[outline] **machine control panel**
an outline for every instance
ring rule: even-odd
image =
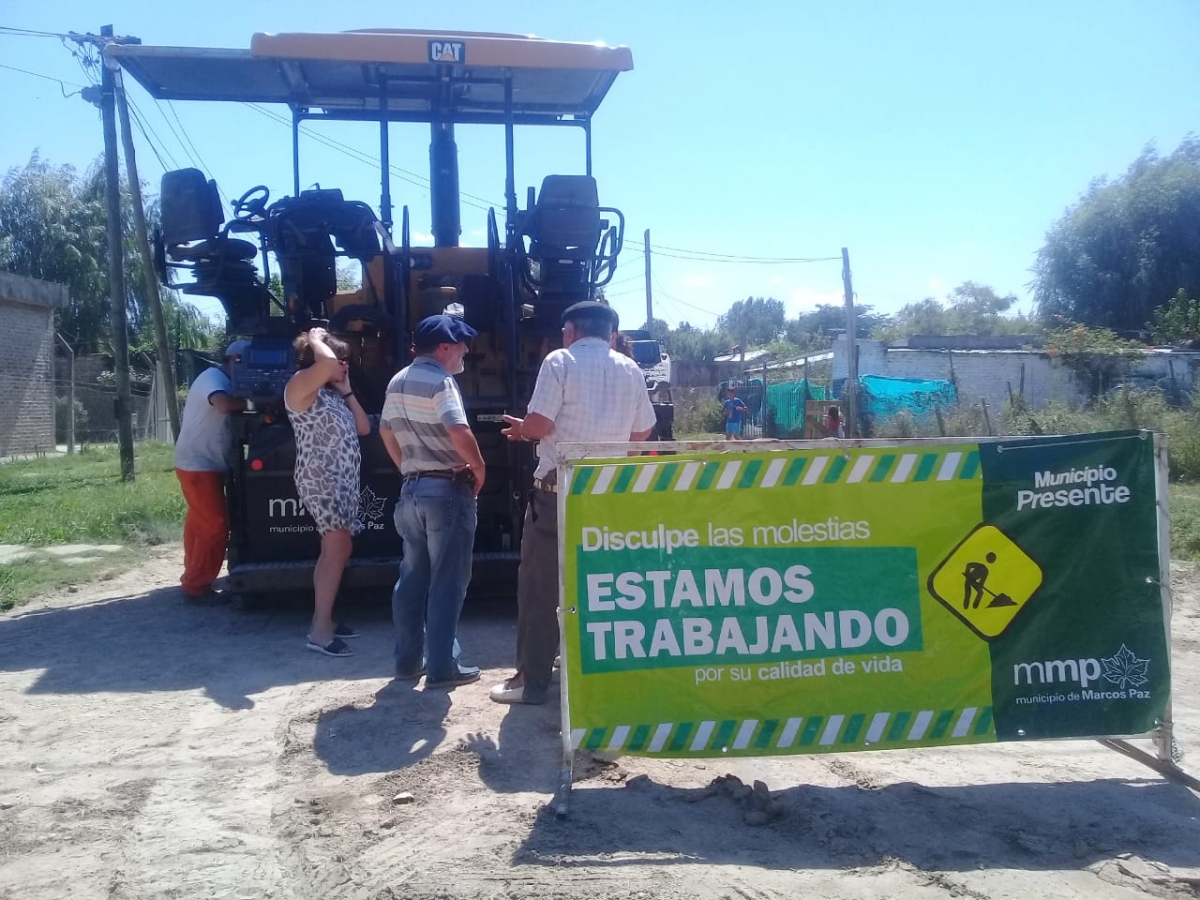
[[[249,349],[232,363],[230,375],[232,395],[260,403],[282,398],[285,386],[296,369],[295,352],[289,339],[279,336],[259,336],[251,339]]]

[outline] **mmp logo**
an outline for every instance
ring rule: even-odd
[[[296,498],[270,498],[268,502],[268,518],[293,518],[308,515],[307,511],[302,502]]]
[[[1016,663],[1013,667],[1014,686],[1029,685],[1077,684],[1083,689],[1103,679],[1119,690],[1127,690],[1139,688],[1148,682],[1149,659],[1141,659],[1122,643],[1120,650],[1109,658],[1087,658]]]

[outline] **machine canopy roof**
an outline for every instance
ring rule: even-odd
[[[296,110],[342,119],[380,119],[381,97],[385,97],[388,120],[504,123],[506,116],[505,81],[511,78],[513,118],[516,123],[541,124],[591,118],[618,74],[633,68],[631,51],[626,47],[553,41],[518,35],[374,30],[320,34],[316,33],[254,34],[249,50],[112,44],[104,51],[157,99],[286,103]]]

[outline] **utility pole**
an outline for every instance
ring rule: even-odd
[[[178,439],[180,428],[178,401],[167,331],[153,259],[149,243],[126,96],[120,70],[114,73],[116,105],[119,113],[126,168],[133,209],[136,237],[143,262],[144,284],[154,323],[160,382],[165,395],[172,437]]]
[[[653,310],[651,276],[651,259],[650,232],[647,228],[644,233],[644,252],[645,282],[646,308],[646,329],[651,330],[653,323]]]
[[[115,103],[115,80],[103,53],[104,46],[113,39],[112,25],[101,27],[100,55],[101,59],[101,106],[105,155],[107,219],[111,320],[116,388],[116,412],[122,481],[134,480],[134,457],[125,288],[124,279],[119,173]]]
[[[854,437],[858,432],[858,362],[856,332],[856,317],[848,248],[842,248],[844,296],[846,319],[847,355],[847,379],[845,392],[846,402],[845,418],[847,427],[847,437]]]

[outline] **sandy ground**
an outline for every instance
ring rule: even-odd
[[[1091,741],[808,757],[694,762],[580,757],[568,819],[558,821],[549,805],[559,768],[558,705],[507,708],[489,702],[487,688],[508,673],[515,633],[512,608],[494,605],[471,609],[462,627],[465,658],[488,669],[482,682],[447,693],[391,683],[390,626],[381,603],[350,610],[364,633],[353,660],[333,660],[302,651],[305,610],[185,607],[176,588],[180,548],[162,547],[133,572],[37,601],[0,619],[0,899],[21,900],[172,898],[322,898],[352,900],[459,898],[869,898],[1194,897],[1200,892],[1200,796]],[[1173,633],[1177,734],[1186,769],[1200,773],[1200,570],[1176,565]],[[726,775],[767,784],[781,817],[757,826],[753,804]]]

